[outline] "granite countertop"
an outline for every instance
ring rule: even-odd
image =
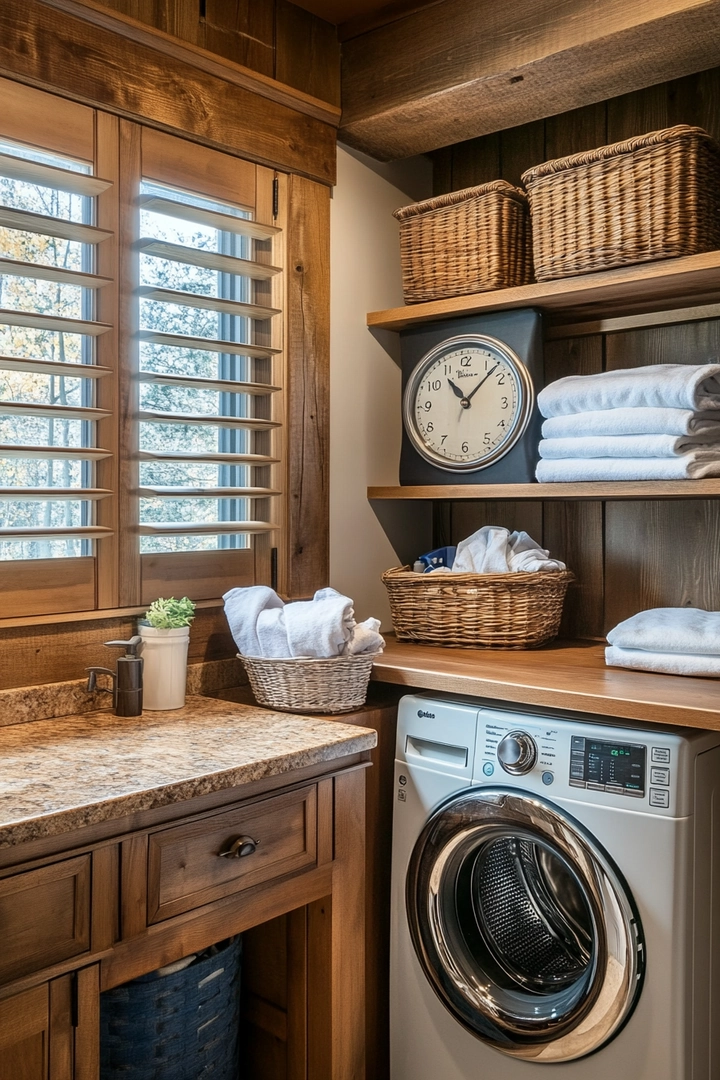
[[[198,696],[188,698],[184,709],[171,712],[145,712],[142,717],[120,718],[105,710],[0,728],[0,848],[73,831],[79,828],[202,795],[371,749],[376,745],[377,734],[372,730],[331,720],[283,713]]]

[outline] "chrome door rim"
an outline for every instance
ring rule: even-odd
[[[485,786],[462,791],[448,799],[428,820],[412,853],[406,884],[406,905],[412,942],[425,975],[443,1004],[472,1034],[512,1057],[539,1062],[574,1061],[599,1049],[617,1035],[631,1015],[641,991],[644,968],[644,946],[639,916],[622,875],[608,854],[580,823],[541,797],[515,789]],[[507,990],[484,969],[479,973],[458,930],[457,913],[451,901],[462,865],[488,845],[511,836],[548,849],[570,869],[582,889],[593,931],[593,952],[585,972],[572,987],[553,995]]]

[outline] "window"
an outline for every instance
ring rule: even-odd
[[[35,132],[32,119],[49,96],[29,89],[26,123],[0,120],[0,577],[6,616],[138,606],[161,594],[190,592],[194,599],[215,598],[232,585],[267,579],[282,483],[282,232],[273,219],[275,178],[271,170],[51,97],[53,109],[67,110],[66,124]],[[63,151],[62,129],[72,132]]]

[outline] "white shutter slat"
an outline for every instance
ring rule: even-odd
[[[69,270],[64,268],[36,263],[28,263],[4,258],[0,258],[0,275],[6,275],[54,282],[84,288],[95,289],[102,288],[113,283],[111,279],[92,274]]]
[[[258,487],[211,487],[205,488],[189,487],[141,486],[138,490],[141,497],[168,498],[252,498],[262,498],[276,496],[282,493],[273,489]]]
[[[241,453],[237,454],[221,452],[165,451],[140,451],[137,458],[141,461],[147,461],[164,462],[168,461],[192,463],[201,463],[260,466],[279,463],[277,458],[265,455],[249,453]]]
[[[39,374],[77,378],[86,378],[97,379],[112,374],[111,368],[90,364],[44,360],[29,357],[21,358],[0,356],[0,370],[29,372]]]
[[[279,392],[279,387],[262,383],[251,383],[238,381],[165,374],[141,371],[138,377],[140,381],[144,383],[200,389],[204,390],[258,396],[262,396]]]
[[[88,174],[49,165],[8,154],[0,154],[0,175],[6,177],[83,196],[96,196],[113,187],[112,182]]]
[[[0,458],[14,458],[31,459],[96,461],[114,456],[112,451],[95,447],[30,446],[19,444],[0,444]]]
[[[140,525],[138,529],[140,535],[153,536],[169,536],[202,535],[261,534],[274,531],[278,526],[267,522],[246,520],[233,522],[223,521],[198,523],[180,522],[146,523]]]
[[[137,200],[142,209],[203,225],[219,230],[263,241],[271,239],[281,231],[278,227],[261,224],[249,219],[202,208],[185,203],[153,195],[140,195]]]
[[[0,324],[29,327],[38,329],[93,336],[98,336],[113,330],[112,325],[93,321],[72,319],[56,316],[10,309],[0,309]]]
[[[183,264],[188,264],[233,275],[242,276],[261,281],[269,280],[280,272],[280,268],[250,260],[158,240],[143,238],[137,244],[137,248],[144,254]]]
[[[109,410],[88,407],[8,401],[0,400],[0,415],[30,416],[51,419],[73,419],[89,421],[97,421],[112,415]]]
[[[43,527],[13,527],[0,529],[0,539],[10,540],[71,539],[101,540],[114,535],[111,529],[99,526],[59,526],[50,529]]]
[[[0,226],[22,231],[46,235],[87,244],[98,244],[110,239],[114,236],[113,232],[90,225],[38,214],[33,212],[14,209],[0,205]]]
[[[177,423],[201,425],[264,431],[273,429],[280,426],[277,422],[250,417],[240,417],[202,414],[192,414],[170,413],[144,410],[137,413],[139,420],[155,423]]]
[[[65,501],[97,501],[113,496],[113,491],[109,489],[85,488],[67,488],[55,487],[53,488],[0,488],[0,500],[8,501],[8,500],[28,502],[33,501],[54,501],[58,500]]]
[[[215,311],[236,316],[261,320],[266,320],[280,314],[280,310],[223,298],[214,297],[151,286],[140,286],[137,290],[137,294],[142,298],[163,303]]]
[[[139,340],[150,343],[195,350],[220,352],[226,354],[246,356],[254,358],[265,359],[279,354],[281,350],[268,347],[213,339],[179,335],[146,330],[140,330],[137,335]]]

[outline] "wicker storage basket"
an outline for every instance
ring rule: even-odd
[[[271,708],[300,712],[334,714],[351,711],[365,704],[372,665],[377,653],[362,653],[323,659],[272,659],[245,656],[238,654],[246,669],[252,691],[258,703]]]
[[[504,181],[495,182],[444,195],[401,208],[393,213],[400,223],[400,241],[404,296],[407,304],[526,284],[532,280],[530,229],[527,198],[523,192]]]
[[[100,1080],[194,1080],[206,1076],[215,1080],[239,1080],[239,1047],[241,938],[237,937],[220,944],[183,969],[170,974],[153,972],[102,994],[100,1016]]]
[[[441,574],[418,574],[406,567],[388,570],[381,576],[388,592],[394,629],[398,641],[459,648],[527,649],[540,646],[557,635],[567,586],[574,576],[570,571],[554,572],[488,574],[463,573]]]
[[[594,150],[538,165],[523,174],[531,209],[534,267],[538,282],[642,262],[688,255],[720,248],[720,219],[718,195],[720,184],[720,148],[703,129],[681,125]]]

